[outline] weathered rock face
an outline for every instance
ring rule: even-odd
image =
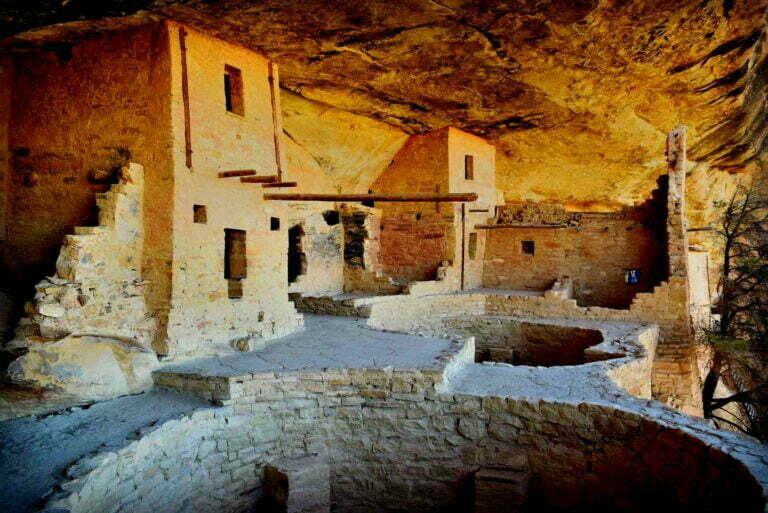
[[[520,0],[505,2],[470,2],[459,0],[366,1],[250,2],[205,2],[201,0],[144,0],[92,7],[73,2],[64,6],[8,9],[4,16],[6,34],[58,21],[119,15],[143,8],[154,14],[164,9],[175,17],[223,37],[265,51],[279,63],[283,87],[301,96],[382,121],[407,132],[421,132],[450,125],[490,138],[498,147],[498,183],[510,199],[550,199],[572,204],[629,203],[646,197],[662,167],[664,133],[680,122],[688,125],[693,157],[735,172],[750,166],[764,150],[765,60],[759,45],[767,0],[731,1]],[[353,185],[361,171],[358,160],[345,153],[306,147],[343,186]],[[286,130],[298,141],[316,141],[318,127],[298,122],[297,109],[286,101]],[[330,141],[370,148],[369,141],[345,138],[342,131],[330,134]],[[61,29],[49,28],[23,39],[30,42]],[[110,23],[101,21],[94,30],[104,30]]]
[[[103,337],[71,335],[55,342],[30,346],[28,352],[10,364],[7,372],[10,379],[15,383],[36,388],[50,389],[90,400],[121,395],[143,391],[152,387],[151,372],[159,368],[159,363],[154,352],[127,343],[120,340]]]

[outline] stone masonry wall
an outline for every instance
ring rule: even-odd
[[[131,164],[120,171],[120,184],[112,186],[108,192],[97,195],[99,210],[99,224],[93,227],[75,227],[75,234],[66,236],[56,264],[56,274],[38,283],[34,300],[25,307],[28,316],[21,319],[16,331],[16,338],[8,344],[10,348],[26,347],[31,344],[59,339],[71,334],[92,335],[130,339],[145,348],[150,347],[155,327],[154,320],[146,307],[141,273],[143,238],[143,211],[144,169],[136,164]]]
[[[336,218],[339,212],[314,205],[293,205],[286,221],[286,233],[289,228],[300,224],[304,232],[301,243],[303,251],[306,257],[306,268],[305,273],[299,276],[295,282],[289,285],[289,292],[307,295],[331,295],[343,292],[344,275],[344,265],[343,258],[344,236],[341,220]],[[336,222],[331,225],[324,216],[330,212],[332,217],[328,218]]]
[[[578,227],[514,227],[484,230],[487,234],[483,286],[493,288],[545,290],[560,276],[569,276],[573,280],[575,297],[583,306],[602,306],[614,308],[628,308],[637,293],[651,291],[658,282],[659,268],[663,268],[664,241],[653,226],[646,226],[642,219],[619,215],[592,215],[584,214]],[[625,272],[631,269],[639,270],[639,281],[635,284],[625,283]],[[534,255],[526,254],[521,249],[522,241],[534,241]]]
[[[26,297],[40,277],[52,274],[62,238],[76,226],[93,225],[96,220],[94,195],[108,191],[121,166],[132,160],[146,166],[147,182],[153,184],[152,195],[160,189],[159,177],[170,170],[170,79],[167,37],[160,23],[90,38],[70,48],[61,47],[61,51],[31,52],[17,57],[9,113],[9,144],[12,156],[8,199],[6,252],[0,273],[12,279],[17,296]],[[158,208],[152,226],[160,225],[162,209]],[[168,203],[168,195],[156,205]]]
[[[146,430],[119,450],[107,450],[71,466],[62,484],[62,491],[48,502],[48,511],[79,513],[177,511],[250,512],[262,497],[262,478],[265,465],[279,461],[322,457],[330,463],[331,501],[335,512],[388,511],[466,511],[472,509],[472,481],[476,471],[490,468],[524,472],[527,477],[526,506],[534,511],[619,510],[629,512],[672,507],[712,511],[724,508],[737,496],[743,511],[762,512],[765,506],[764,483],[758,482],[748,468],[758,472],[765,464],[754,456],[754,445],[702,425],[692,429],[678,423],[681,416],[667,410],[665,421],[647,418],[655,413],[634,411],[624,406],[462,395],[441,390],[441,371],[359,369],[321,372],[269,373],[221,379],[218,399],[225,407],[200,411]],[[185,377],[161,376],[160,384],[185,387]]]
[[[346,205],[342,204],[340,211],[342,223],[344,228],[344,292],[398,293],[403,287],[383,274],[381,262],[381,213],[379,209]]]
[[[455,216],[454,205],[447,203],[397,203],[383,202],[374,206],[381,209],[380,259],[383,272],[387,275],[404,281],[433,280],[442,261],[452,261],[456,258],[455,241]],[[389,194],[420,193],[424,194],[449,192],[448,130],[441,130],[424,135],[412,136],[399,151],[388,168],[369,188],[375,192]]]
[[[174,188],[170,207],[173,212],[173,256],[171,264],[172,284],[166,336],[157,343],[159,354],[175,356],[208,354],[234,347],[248,349],[301,328],[301,319],[288,299],[287,261],[289,208],[282,203],[263,201],[264,189],[258,184],[240,182],[237,178],[219,179],[218,172],[246,169],[254,170],[260,176],[278,175],[278,160],[285,161],[279,136],[281,132],[279,94],[271,102],[272,90],[279,82],[276,68],[266,57],[246,48],[228,43],[174,22],[168,22],[171,52],[173,155]],[[225,232],[228,228],[245,231],[246,273],[240,280],[241,297],[230,297],[228,280],[225,276]],[[242,115],[227,111],[223,83],[227,65],[241,71],[244,110]],[[184,109],[183,66],[184,59],[187,67],[189,119]],[[206,206],[207,222],[195,222],[193,212],[196,205]],[[191,166],[187,166],[185,129],[188,120],[190,129]],[[280,230],[271,230],[272,217],[281,219]],[[180,39],[183,31],[186,52],[183,60]]]

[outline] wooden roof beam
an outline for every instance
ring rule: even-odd
[[[244,183],[257,183],[261,184],[277,182],[278,178],[275,174],[270,176],[249,176],[241,177],[240,181]]]
[[[297,187],[297,182],[293,181],[291,182],[278,182],[268,183],[262,184],[262,188],[288,188]]]
[[[240,177],[247,176],[251,176],[256,174],[256,170],[245,169],[243,170],[236,170],[220,172],[218,173],[218,177],[221,178]]]
[[[432,194],[299,194],[286,193],[284,194],[265,194],[263,199],[275,201],[314,201],[341,202],[345,201],[352,202],[372,201],[385,202],[471,202],[477,200],[477,194],[473,193],[454,193]]]

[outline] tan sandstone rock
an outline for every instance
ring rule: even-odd
[[[55,342],[31,345],[28,352],[10,364],[7,372],[10,379],[16,383],[37,388],[54,390],[82,397],[86,399],[95,399],[139,392],[151,388],[152,384],[151,372],[159,367],[159,363],[154,353],[117,339],[104,337],[71,335]]]

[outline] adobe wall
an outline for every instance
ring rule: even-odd
[[[54,262],[63,237],[78,225],[92,225],[96,222],[95,194],[105,192],[115,180],[117,170],[130,160],[145,165],[148,183],[156,184],[148,198],[158,211],[151,221],[153,229],[163,224],[164,212],[169,210],[170,150],[170,83],[167,34],[161,25],[151,25],[116,33],[101,35],[71,47],[62,44],[58,51],[38,52],[17,56],[10,113],[10,147],[13,153],[7,225],[7,246],[2,275],[18,277],[14,285],[26,296],[37,281],[54,271]],[[158,247],[154,258],[168,259]],[[161,230],[167,231],[167,221]]]
[[[656,220],[660,214],[653,210],[644,212],[639,209],[629,209],[613,214],[578,213],[579,223],[573,226],[545,225],[536,227],[516,226],[483,230],[488,236],[484,261],[483,286],[493,288],[547,290],[559,276],[571,276],[574,286],[574,296],[581,305],[617,308],[628,308],[637,293],[650,291],[663,279],[666,270],[664,226]],[[640,270],[638,284],[625,283],[625,272],[630,269]],[[522,241],[534,241],[534,255],[522,252]],[[546,208],[546,205],[528,204],[527,209]]]
[[[253,168],[261,176],[277,175],[275,132],[280,133],[280,125],[274,125],[267,58],[252,51],[217,40],[185,27],[185,36],[191,143],[191,168],[187,167],[182,61],[178,24],[169,22],[172,63],[172,111],[174,142],[173,249],[172,290],[166,338],[156,346],[161,354],[175,355],[208,353],[232,347],[250,348],[264,340],[284,335],[300,327],[301,319],[289,301],[286,271],[288,242],[288,208],[276,202],[266,202],[261,198],[265,190],[258,184],[241,183],[237,178],[219,179],[218,172]],[[246,236],[247,276],[241,280],[242,298],[230,299],[224,272],[224,229],[245,230]],[[243,116],[225,110],[224,79],[225,65],[237,67],[242,73],[244,109]],[[207,214],[206,223],[194,223],[193,205],[205,205]],[[271,230],[271,217],[280,218],[279,230]],[[279,114],[279,94],[275,94],[275,107]],[[273,83],[279,81],[275,70]]]
[[[395,284],[393,280],[384,275],[381,260],[381,209],[357,205],[341,204],[340,209],[341,219],[344,231],[344,247],[343,251],[344,265],[344,292],[398,293],[403,287]]]
[[[468,290],[482,286],[484,263],[483,257],[487,243],[487,233],[483,230],[478,230],[474,227],[479,224],[485,224],[494,214],[495,207],[498,202],[498,195],[495,178],[495,147],[483,139],[454,128],[448,128],[448,158],[449,192],[454,193],[477,193],[478,199],[474,202],[454,206],[458,223],[457,247],[455,264],[460,266],[462,250],[460,240],[464,241],[463,253],[464,257],[463,288]],[[473,155],[474,177],[470,180],[465,179],[465,155]],[[474,251],[470,249],[472,237],[476,239]],[[463,221],[463,235],[461,225]]]
[[[485,233],[474,229],[474,225],[484,223],[491,216],[498,197],[495,185],[495,148],[483,139],[453,128],[446,128],[428,134],[412,136],[395,157],[390,166],[370,188],[376,193],[452,193],[473,192],[478,194],[478,200],[468,204],[445,203],[382,203],[376,206],[382,209],[381,257],[382,269],[385,274],[404,280],[415,281],[434,280],[439,266],[444,262],[460,267],[463,254],[464,266],[464,287],[469,288],[481,286],[483,267],[482,257],[486,238]],[[472,155],[474,159],[474,179],[465,179],[465,155]],[[474,257],[470,256],[470,234],[474,234],[473,251]]]

